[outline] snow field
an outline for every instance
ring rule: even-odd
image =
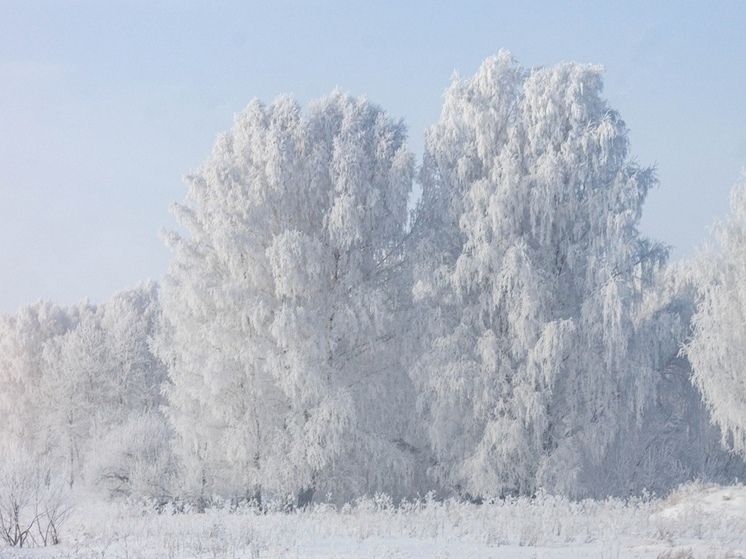
[[[564,498],[542,495],[534,499],[520,498],[479,505],[448,500],[442,502],[428,499],[396,506],[386,497],[365,498],[339,508],[321,504],[300,512],[262,511],[248,507],[233,508],[221,503],[203,513],[163,511],[159,514],[150,505],[97,502],[93,499],[81,502],[64,528],[60,546],[36,549],[0,549],[0,558],[157,558],[331,558],[486,557],[563,559],[576,558],[733,559],[746,556],[746,487],[721,487],[689,484],[663,500],[645,499],[572,502]]]

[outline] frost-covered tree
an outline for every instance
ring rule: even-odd
[[[106,378],[100,366],[103,362],[104,340],[103,332],[95,322],[95,307],[82,303],[75,310],[78,320],[76,327],[46,343],[43,352],[43,381],[37,395],[44,408],[38,435],[41,440],[44,454],[64,460],[69,486],[73,486],[77,478],[97,420],[96,406],[101,400],[101,394]]]
[[[436,463],[431,471],[446,485],[471,494],[530,493],[539,487],[570,494],[582,494],[581,477],[598,463],[621,430],[639,420],[655,390],[654,359],[634,348],[641,343],[637,313],[643,295],[666,256],[663,248],[639,237],[637,226],[647,191],[655,182],[654,173],[629,160],[627,128],[602,97],[601,67],[568,63],[548,68],[523,69],[507,52],[486,60],[473,78],[455,81],[447,91],[440,121],[428,131],[422,177],[423,195],[416,220],[415,281],[414,292],[424,316],[420,326],[432,340],[411,372],[420,390],[420,408],[428,419]]]
[[[746,473],[746,465],[737,457],[724,450],[720,445],[721,431],[710,423],[709,413],[698,390],[692,383],[692,367],[682,349],[692,333],[692,320],[699,297],[691,262],[680,262],[668,266],[659,276],[653,289],[647,291],[637,314],[636,335],[631,345],[632,351],[647,357],[655,372],[656,384],[655,394],[644,411],[641,422],[621,430],[597,469],[584,476],[582,483],[591,495],[635,495],[645,490],[661,495],[686,482],[694,479],[722,483],[732,483],[734,479],[742,479]]]
[[[2,427],[2,438],[8,442],[24,446],[31,452],[43,453],[45,449],[42,441],[44,429],[43,420],[49,412],[49,407],[41,395],[47,380],[43,349],[55,338],[64,334],[76,326],[79,320],[77,309],[65,308],[49,302],[40,301],[34,304],[23,306],[14,315],[0,315],[0,423]]]
[[[309,493],[314,490],[333,493],[333,499],[367,491],[403,492],[412,469],[411,417],[413,393],[400,348],[402,324],[397,317],[405,291],[401,286],[402,249],[414,160],[405,146],[405,128],[369,102],[336,92],[302,110],[294,100],[283,96],[267,106],[255,100],[237,117],[232,130],[218,139],[210,159],[190,178],[187,200],[175,210],[189,236],[169,236],[176,251],[162,289],[164,323],[158,341],[159,353],[169,365],[169,413],[178,434],[187,487],[192,492]]]
[[[102,334],[103,342],[96,369],[102,377],[94,406],[95,423],[90,433],[91,441],[85,467],[86,478],[89,484],[102,487],[110,492],[136,496],[161,497],[170,493],[170,482],[174,470],[170,445],[171,431],[162,410],[165,401],[161,393],[166,376],[165,364],[156,357],[151,349],[152,336],[160,316],[160,306],[157,283],[149,282],[137,287],[119,292],[97,307],[95,321]]]
[[[734,187],[731,196],[731,217],[714,229],[720,251],[711,250],[699,255],[697,262],[697,275],[701,298],[694,319],[694,335],[687,347],[686,353],[693,366],[693,381],[701,392],[711,414],[712,421],[722,429],[723,443],[741,455],[746,456],[746,182]]]
[[[165,377],[165,368],[150,351],[149,342],[159,311],[156,284],[150,283],[117,294],[97,307],[86,302],[64,308],[44,301],[23,307],[14,315],[0,316],[0,383],[4,388],[0,393],[0,420],[3,426],[3,440],[22,445],[28,452],[65,469],[69,486],[73,484],[84,468],[87,454],[99,452],[99,439],[106,437],[109,431],[129,422],[131,414],[151,414],[166,423],[158,408],[163,403],[160,390]]]
[[[156,411],[161,402],[160,389],[165,377],[165,367],[151,352],[149,342],[159,311],[156,284],[150,283],[116,294],[97,307],[83,304],[75,308],[76,325],[65,333],[50,340],[43,349],[44,378],[38,395],[44,404],[43,427],[38,434],[46,437],[46,450],[66,459],[71,486],[83,467],[89,453],[100,450],[99,439],[106,437],[109,431],[127,422],[131,415]]]

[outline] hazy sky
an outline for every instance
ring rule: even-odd
[[[0,312],[14,312],[20,305],[44,298],[67,304],[86,298],[98,303],[116,291],[164,274],[170,255],[158,238],[158,229],[176,227],[167,207],[185,196],[181,177],[198,166],[208,155],[216,135],[230,127],[233,116],[255,97],[269,102],[280,93],[292,93],[304,104],[338,86],[354,95],[364,94],[409,125],[412,149],[421,153],[423,130],[438,119],[443,92],[455,70],[468,77],[484,58],[506,47],[526,66],[549,65],[569,59],[606,65],[605,96],[631,128],[631,151],[641,164],[657,164],[661,186],[647,198],[642,232],[675,246],[674,258],[687,257],[706,237],[708,225],[727,214],[730,186],[740,179],[746,159],[746,1],[621,2],[614,8],[601,2],[351,1],[126,1],[0,0]]]

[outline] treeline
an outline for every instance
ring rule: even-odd
[[[573,497],[635,494],[645,489],[661,493],[688,479],[743,479],[746,420],[746,195],[735,190],[732,219],[719,228],[720,250],[672,267],[666,246],[640,236],[638,225],[647,191],[656,185],[655,172],[630,158],[626,125],[602,97],[601,67],[569,63],[527,70],[503,52],[485,61],[473,78],[455,80],[447,91],[440,120],[427,131],[425,154],[419,164],[406,145],[406,128],[373,103],[337,91],[304,109],[284,96],[268,105],[252,101],[189,181],[187,199],[174,210],[187,235],[167,234],[174,258],[159,288],[151,283],[117,295],[99,306],[36,303],[0,320],[0,421],[5,442],[56,463],[70,486],[80,481],[112,494],[191,500],[222,496],[344,501],[380,491],[399,499],[433,491],[473,498],[536,493],[538,489]],[[414,191],[421,192],[415,210],[407,210]]]

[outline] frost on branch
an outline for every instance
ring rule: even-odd
[[[24,547],[55,545],[59,543],[61,529],[72,511],[72,505],[64,482],[54,469],[49,461],[35,456],[18,443],[4,441],[0,448],[0,539],[11,546]]]

